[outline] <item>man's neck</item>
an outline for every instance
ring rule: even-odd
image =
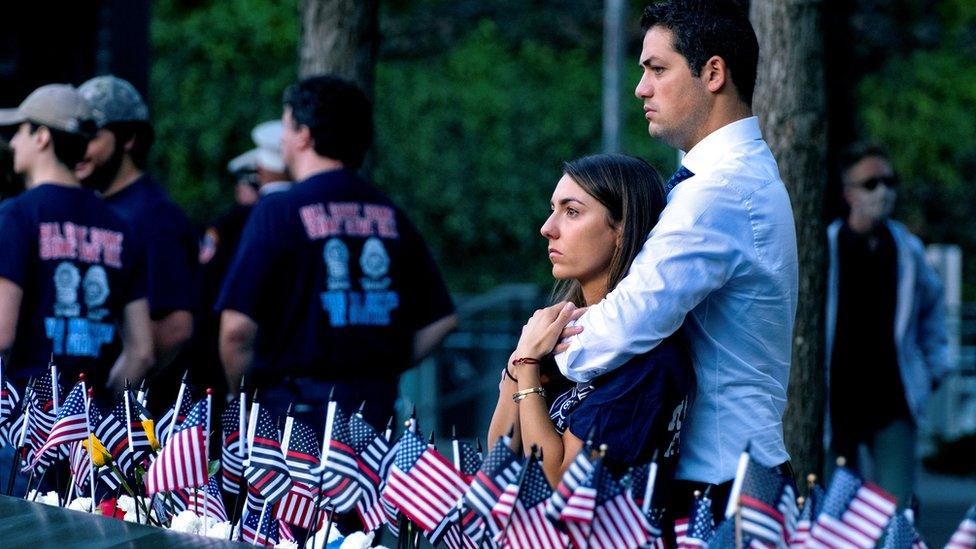
[[[741,101],[732,101],[717,104],[695,134],[691,136],[687,143],[679,147],[682,151],[687,152],[704,139],[716,131],[732,123],[754,116],[750,107]]]
[[[141,177],[145,173],[135,166],[127,155],[123,160],[117,173],[111,184],[102,194],[104,196],[110,196],[119,192],[128,187]]]
[[[42,164],[35,167],[28,172],[27,177],[27,188],[29,189],[47,183],[70,187],[78,187],[80,184],[72,171],[61,164],[56,162]]]
[[[316,154],[308,154],[295,159],[294,165],[289,167],[289,171],[294,175],[295,181],[302,181],[317,173],[339,169],[345,167],[341,161],[326,157],[319,156]]]

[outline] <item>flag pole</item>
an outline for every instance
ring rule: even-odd
[[[725,514],[726,519],[732,516],[739,504],[739,496],[741,492],[742,485],[748,464],[751,441],[746,444],[745,449],[740,456],[736,474],[732,484]]]
[[[249,466],[251,449],[256,430],[257,420],[259,413],[260,405],[257,398],[259,390],[255,389],[252,395],[252,404],[249,417],[249,422],[247,428],[247,435],[246,439],[247,445],[247,456],[243,463],[245,470]],[[242,521],[243,518],[243,508],[246,503],[246,496],[245,501],[241,505],[241,512],[237,514]],[[242,474],[242,485],[246,484],[246,477]]]
[[[34,378],[30,377],[24,392],[24,396],[21,402],[21,415],[25,415],[18,443],[15,448],[5,494],[11,497],[14,486],[14,482],[18,473],[18,468],[17,466],[20,461],[20,456],[23,452],[23,448],[27,426],[29,422],[30,407],[28,405],[29,400],[32,398]]]
[[[205,461],[206,469],[204,489],[204,513],[203,522],[204,526],[203,530],[205,535],[208,529],[209,500],[208,492],[210,476],[209,469],[209,442],[211,426],[212,389],[208,387],[206,390],[206,429],[204,434],[205,438]]]
[[[245,420],[246,396],[243,376],[239,387],[238,416],[238,444],[237,453],[239,458],[241,458],[242,472],[238,484],[238,491],[234,498],[233,503],[229,517],[230,524],[233,525],[237,521],[238,506],[241,493],[247,491],[246,480],[244,475],[243,467],[246,449],[247,437],[247,429]],[[234,530],[232,526],[228,537],[228,541],[232,541]],[[255,392],[255,403],[256,401],[256,390]]]
[[[56,418],[60,408],[60,389],[58,381],[58,370],[53,358],[54,356],[52,352],[49,365],[51,370],[52,384],[52,389],[53,413]],[[57,458],[55,458],[55,462],[50,466],[54,468],[55,474],[55,493],[58,494],[58,503],[61,507],[61,502],[59,489],[60,485],[60,468],[56,466]],[[37,487],[40,488],[40,481]]]
[[[644,492],[641,510],[646,517],[650,511],[652,498],[658,470],[657,460],[658,452],[656,449],[655,452],[650,463],[649,464],[647,480]]]
[[[92,500],[92,507],[91,512],[94,514],[96,499],[95,493],[96,487],[94,479],[94,465],[92,452],[94,448],[93,438],[91,432],[90,417],[90,408],[92,404],[91,400],[94,390],[86,388],[85,378],[84,374],[80,374],[80,381],[82,384],[82,390],[85,397],[86,427],[89,445],[89,459],[90,463],[89,474],[90,491]],[[134,505],[137,510],[137,523],[138,521],[138,505]]]
[[[188,369],[185,370],[181,380],[181,384],[178,392],[174,410],[174,414],[172,422],[170,423],[167,435],[167,441],[171,438],[178,419],[186,387],[186,382],[188,374]]]
[[[326,414],[322,444],[320,464],[320,472],[316,487],[316,498],[313,507],[312,528],[313,526],[312,545],[314,549],[318,530],[319,507],[321,503],[322,495],[322,484],[325,472],[334,424],[334,420],[337,406],[334,400],[334,392],[335,386],[333,385],[330,391]]]
[[[264,520],[266,512],[268,505],[267,499],[265,499],[259,519],[257,528],[253,538],[252,544],[256,545],[258,541],[258,537],[260,536],[261,532],[262,525],[264,524]]]

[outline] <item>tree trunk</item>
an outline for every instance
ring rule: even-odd
[[[802,477],[821,470],[824,451],[822,443],[824,402],[823,333],[823,300],[826,278],[824,204],[824,191],[827,178],[827,136],[820,0],[751,0],[750,15],[758,36],[760,51],[759,69],[754,104],[764,130],[764,135],[778,162],[782,178],[790,192],[796,225],[799,257],[799,300],[794,335],[791,373],[784,427],[786,442],[796,472]]]
[[[369,96],[373,95],[374,72],[378,48],[378,0],[302,0],[300,4],[302,23],[302,33],[300,47],[299,76],[304,77],[325,74],[332,74],[354,82],[361,86]]]

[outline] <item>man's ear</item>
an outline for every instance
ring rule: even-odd
[[[701,79],[711,93],[717,93],[721,91],[729,80],[728,68],[723,58],[716,55],[708,59],[702,69],[701,74]]]
[[[124,151],[127,153],[131,153],[134,147],[136,141],[136,137],[137,136],[133,135],[125,142],[124,147]]]
[[[297,136],[298,144],[301,149],[310,149],[314,148],[314,141],[311,135],[309,127],[305,125],[299,125],[297,132]]]
[[[32,136],[38,146],[41,150],[46,149],[50,145],[52,145],[52,136],[49,128],[45,126],[39,126]]]

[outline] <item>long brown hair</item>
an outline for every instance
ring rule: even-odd
[[[655,169],[642,159],[618,154],[597,154],[564,163],[564,173],[570,177],[586,192],[606,207],[608,211],[608,222],[612,227],[619,228],[621,237],[619,243],[611,257],[607,282],[607,292],[613,289],[626,274],[652,228],[656,223],[665,205],[662,179]],[[568,300],[581,307],[586,305],[580,284],[576,279],[557,281],[553,291],[553,302]]]

